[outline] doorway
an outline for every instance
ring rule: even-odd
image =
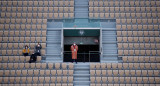
[[[99,46],[100,45],[78,45],[77,61],[78,62],[99,62],[100,61]],[[71,45],[64,45],[64,62],[71,62],[72,61],[72,57],[71,59],[72,55],[70,51],[69,53]]]
[[[98,30],[78,30],[80,31],[76,30],[65,30],[63,31],[64,35],[63,38],[64,36],[63,44],[64,42],[63,47],[63,61],[66,62],[72,62],[72,56],[71,49],[70,49],[72,44],[75,42],[78,46],[77,58],[77,62],[100,62],[100,31]],[[82,33],[86,35],[81,35],[78,33]],[[89,34],[86,34],[87,33]]]

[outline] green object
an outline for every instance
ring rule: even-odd
[[[90,29],[92,30],[88,29],[64,29],[64,36],[67,37],[71,37],[69,36],[74,37],[78,37],[91,36],[91,37],[94,36],[100,36],[100,30],[98,29]]]

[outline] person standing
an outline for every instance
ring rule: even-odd
[[[42,47],[40,43],[38,41],[38,43],[35,47],[36,51],[34,52],[38,55],[36,56],[41,56],[41,49]]]
[[[24,56],[28,56],[29,52],[29,49],[27,45],[25,45],[25,47],[22,52]]]
[[[77,63],[77,56],[78,46],[74,43],[75,44],[71,45],[72,58],[72,63],[75,62]]]

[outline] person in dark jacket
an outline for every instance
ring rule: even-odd
[[[35,51],[37,55],[37,56],[41,56],[41,49],[42,47],[40,43],[38,41],[38,43],[35,47]]]
[[[32,55],[30,57],[29,63],[36,62],[37,58],[37,57],[36,53],[32,53]]]

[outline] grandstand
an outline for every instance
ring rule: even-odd
[[[0,86],[160,86],[160,0],[0,0]],[[22,54],[22,50],[26,44],[30,49],[30,55],[34,52],[35,45],[39,42],[42,44],[41,55],[37,57],[37,61],[34,63],[28,63],[30,56],[24,57]],[[70,47],[73,43],[75,41],[79,48],[78,53],[78,64],[74,63],[71,63],[71,54]]]

